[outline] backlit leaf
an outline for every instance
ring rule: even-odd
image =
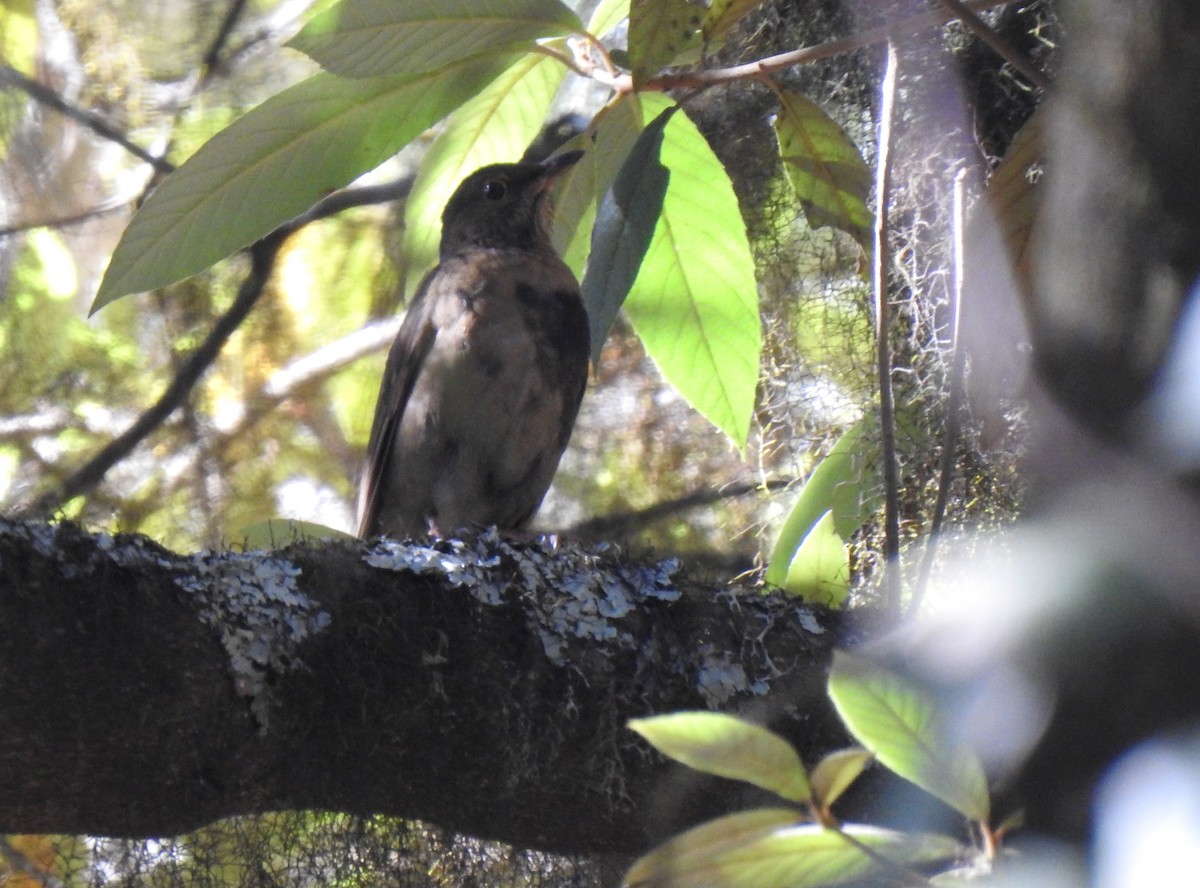
[[[159,186],[133,218],[116,248],[93,306],[93,312],[121,295],[160,287],[188,277],[249,244],[382,162],[497,76],[507,61],[492,59],[449,67],[433,73],[407,77],[352,80],[321,73],[271,98],[216,135]]]
[[[728,174],[686,113],[675,114],[665,129],[660,158],[671,174],[657,229],[625,306],[625,312],[663,375],[690,404],[742,448],[746,443],[758,380],[761,333],[754,263],[736,199]],[[640,103],[643,115],[654,117],[672,103],[664,95],[652,94],[626,98],[627,103]]]
[[[784,90],[774,126],[785,171],[799,199],[809,224],[814,228],[832,226],[849,233],[869,252],[873,243],[873,215],[868,205],[873,176],[857,147],[841,127],[816,104],[800,93]]]
[[[705,14],[704,7],[688,0],[632,0],[629,15],[628,51],[635,84],[640,84],[672,62],[682,53],[692,48],[699,42],[697,33]]]
[[[827,755],[813,768],[810,778],[813,793],[819,804],[827,808],[832,805],[861,774],[874,758],[867,749],[853,747],[832,752]]]
[[[840,715],[852,734],[888,768],[935,796],[970,819],[983,822],[988,819],[990,802],[984,773],[978,757],[963,745],[954,743],[938,717],[932,697],[918,686],[861,658],[838,651],[834,656],[829,682],[829,693]]]
[[[601,0],[593,11],[587,25],[587,31],[597,37],[602,37],[629,15],[630,0]]]
[[[582,32],[583,25],[572,11],[557,0],[345,0],[312,18],[287,45],[307,54],[332,73],[352,77],[386,76],[427,72],[464,59],[483,54],[505,54],[533,47],[536,39]]]
[[[706,712],[682,712],[630,721],[629,726],[666,755],[695,769],[718,776],[746,781],[795,802],[806,803],[811,795],[805,770],[795,749],[783,738],[770,730],[722,713]]]
[[[659,847],[635,863],[624,879],[631,888],[818,888],[865,881],[896,873],[895,867],[935,863],[955,859],[965,850],[955,840],[942,835],[905,833],[850,823],[837,831],[812,823],[782,823],[783,810],[768,809],[729,815],[689,831]],[[853,843],[868,847],[872,855]]]
[[[812,527],[791,559],[783,587],[789,593],[808,603],[833,608],[841,608],[848,596],[850,585],[849,548],[835,531],[832,511],[828,511]]]

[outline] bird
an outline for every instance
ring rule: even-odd
[[[387,357],[359,487],[358,534],[363,539],[383,535],[406,539],[494,525],[502,531],[524,531],[543,499],[570,438],[587,382],[590,345],[588,318],[577,279],[553,248],[548,231],[552,217],[551,185],[583,156],[581,151],[568,151],[541,162],[494,164],[475,170],[460,183],[444,208],[438,263],[421,281]]]

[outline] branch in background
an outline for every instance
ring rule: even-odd
[[[895,411],[891,378],[892,362],[890,343],[889,283],[891,266],[890,235],[890,204],[894,123],[899,61],[895,42],[888,41],[887,62],[882,89],[876,174],[876,210],[873,271],[875,308],[876,356],[880,403],[881,454],[885,489],[885,559],[884,578],[885,600],[890,613],[899,617],[902,586],[899,559],[899,482],[895,433]]]
[[[151,165],[159,172],[170,173],[175,166],[162,158],[154,155],[131,141],[121,132],[95,113],[78,107],[68,102],[52,90],[25,76],[7,64],[0,64],[0,88],[9,87],[20,89],[36,101],[68,117],[101,137],[117,144],[141,160]]]
[[[21,873],[30,880],[47,888],[64,888],[64,883],[52,874],[47,872],[39,866],[25,854],[13,845],[7,837],[0,835],[0,856],[7,865],[12,873]],[[11,882],[16,883],[26,881],[18,878],[13,878]],[[3,881],[7,885],[10,879],[6,876]]]
[[[746,482],[729,484],[719,488],[699,490],[643,508],[594,517],[577,523],[565,531],[567,535],[584,539],[604,539],[627,536],[652,523],[683,511],[755,493],[772,492],[784,489],[795,483],[795,479],[774,479],[764,483]]]
[[[221,65],[221,54],[228,42],[238,21],[245,9],[246,0],[232,0],[229,8],[224,16],[212,43],[202,57],[203,72],[200,79],[202,86]]]
[[[965,280],[965,184],[967,172],[965,168],[959,170],[954,180],[953,201],[953,289],[951,302],[950,335],[950,351],[952,356],[938,487],[930,529],[918,578],[914,587],[907,613],[908,618],[916,616],[928,585],[949,497],[961,423],[961,414],[965,393],[966,351],[958,341]]]
[[[412,176],[407,176],[393,182],[344,190],[331,195],[316,204],[307,212],[284,224],[249,248],[252,267],[232,306],[218,321],[206,339],[185,361],[162,396],[123,433],[114,439],[86,464],[74,473],[56,489],[42,496],[31,505],[19,510],[17,515],[40,516],[48,514],[100,482],[106,473],[167,419],[185,400],[199,379],[213,362],[228,339],[244,320],[260,297],[272,273],[278,251],[287,237],[309,223],[329,217],[349,208],[394,200],[406,196],[412,188]]]
[[[1033,84],[1043,90],[1048,90],[1051,85],[1049,79],[1033,65],[1029,59],[964,3],[960,0],[938,0],[952,13],[977,37]]]

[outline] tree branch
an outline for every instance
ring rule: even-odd
[[[845,740],[823,689],[837,616],[754,590],[699,586],[672,563],[633,563],[608,550],[509,544],[492,534],[431,547],[385,541],[297,546],[271,553],[175,555],[140,536],[89,535],[73,526],[0,522],[0,623],[21,629],[0,634],[0,830],[141,837],[178,834],[227,815],[306,808],[422,819],[454,831],[552,851],[629,852],[744,801],[738,787],[667,765],[624,727],[630,716],[709,706],[740,710],[793,738],[808,761]]]

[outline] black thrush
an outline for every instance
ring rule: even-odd
[[[476,170],[459,185],[444,210],[439,264],[422,280],[391,349],[381,385],[359,493],[359,536],[386,534],[401,538],[494,524],[504,530],[520,530],[528,524],[547,491],[570,436],[587,380],[590,333],[578,283],[549,242],[550,185],[583,154],[569,151],[541,163],[496,164]]]

